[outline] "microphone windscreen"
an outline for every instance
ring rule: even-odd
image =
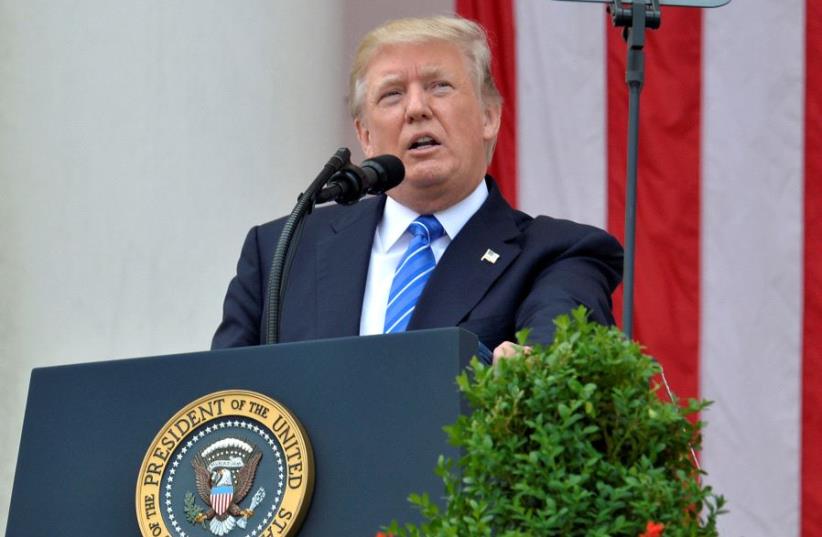
[[[364,161],[361,165],[363,170],[373,170],[376,174],[376,180],[368,188],[367,192],[370,194],[380,194],[398,185],[404,179],[405,171],[403,163],[398,157],[388,154],[384,154]]]

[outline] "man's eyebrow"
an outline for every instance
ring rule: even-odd
[[[401,75],[396,73],[389,73],[385,75],[380,77],[373,86],[373,90],[378,93],[388,86],[394,85],[402,82],[405,78]]]
[[[390,72],[383,75],[381,75],[374,86],[377,91],[387,86],[404,82],[407,77],[403,74]],[[432,65],[420,67],[420,76],[427,79],[440,77],[443,76],[444,71],[440,66]]]
[[[434,78],[443,76],[444,70],[439,66],[431,65],[433,66],[424,66],[420,69],[420,73],[423,78]]]

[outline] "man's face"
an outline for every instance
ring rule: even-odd
[[[499,127],[500,107],[482,103],[469,72],[466,58],[456,45],[441,40],[421,43],[389,45],[380,49],[371,60],[365,74],[366,91],[360,116],[354,121],[358,137],[366,157],[388,154],[396,155],[402,160],[406,170],[405,181],[388,192],[395,200],[421,213],[432,213],[454,205],[469,195],[482,179],[486,170],[486,145],[496,137]]]

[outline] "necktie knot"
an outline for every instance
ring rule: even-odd
[[[420,239],[426,244],[430,244],[444,235],[444,228],[434,215],[421,215],[410,224],[408,230],[415,238]]]

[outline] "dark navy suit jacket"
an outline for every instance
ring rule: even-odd
[[[554,332],[553,318],[583,303],[590,311],[593,319],[604,324],[613,324],[611,294],[621,279],[622,248],[612,236],[594,227],[542,216],[533,218],[510,207],[489,177],[489,196],[449,245],[432,273],[407,329],[459,326],[477,334],[481,342],[491,349],[506,340],[515,341],[515,332],[528,326],[531,342],[550,343]],[[373,237],[383,211],[384,195],[349,206],[320,207],[307,217],[284,294],[280,335],[282,342],[357,335]],[[273,253],[285,220],[281,219],[250,229],[237,266],[237,274],[230,282],[224,304],[224,317],[212,341],[212,348],[264,344],[266,331],[264,304]],[[488,249],[500,255],[494,264],[482,258]]]

